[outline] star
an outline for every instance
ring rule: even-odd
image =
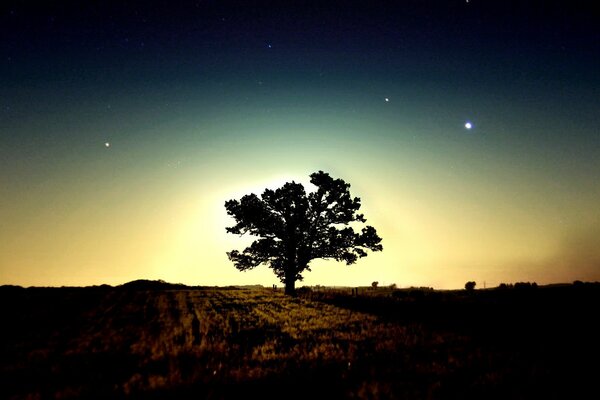
[[[464,127],[468,130],[472,129],[473,126],[471,122],[467,121],[464,126],[466,126]]]
[[[384,100],[386,101],[384,102],[389,102],[390,101],[388,97],[387,96]]]
[[[111,143],[109,142],[105,142],[104,145],[106,148],[110,148],[111,147]]]

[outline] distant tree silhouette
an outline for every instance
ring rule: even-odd
[[[378,281],[373,281],[371,285],[372,285],[373,289],[376,289],[377,288],[379,283]]]
[[[476,285],[476,282],[472,281],[467,281],[465,285],[465,290],[469,291],[473,291]]]
[[[295,281],[303,279],[302,274],[305,270],[310,271],[309,264],[312,259],[333,259],[344,262],[348,265],[354,264],[358,259],[367,255],[366,250],[382,251],[381,239],[374,228],[370,226],[363,227],[359,234],[349,224],[355,222],[367,222],[363,215],[357,213],[361,205],[360,199],[351,197],[349,191],[350,185],[341,179],[334,179],[327,173],[320,171],[310,175],[310,182],[317,187],[316,191],[307,194],[302,184],[290,182],[275,190],[266,189],[260,197],[255,194],[244,195],[240,200],[231,200],[224,202],[227,213],[235,219],[236,225],[226,228],[226,232],[240,235],[249,234],[260,238],[242,251],[234,250],[226,253],[236,268],[242,271],[254,268],[261,264],[268,264],[285,286],[285,294],[295,295]]]

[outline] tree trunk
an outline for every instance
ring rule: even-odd
[[[288,295],[292,296],[296,296],[295,285],[295,273],[290,273],[290,271],[286,272],[285,281],[285,294]]]
[[[296,276],[296,260],[297,250],[295,237],[294,232],[294,226],[288,225],[287,229],[289,229],[288,235],[289,239],[287,244],[286,255],[287,256],[285,272],[285,294],[291,296],[296,296],[295,286]]]

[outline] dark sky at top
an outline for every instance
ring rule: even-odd
[[[183,79],[196,73],[199,66],[213,72],[227,73],[227,68],[249,70],[301,63],[307,68],[326,68],[350,55],[355,56],[352,65],[334,65],[343,69],[378,68],[390,75],[399,64],[416,78],[431,75],[440,79],[480,83],[495,79],[501,83],[512,77],[516,83],[531,79],[556,80],[571,74],[573,80],[588,81],[597,79],[598,55],[598,11],[593,12],[592,2],[564,1],[416,1],[362,2],[348,1],[259,1],[137,2],[133,1],[105,2],[3,2],[0,24],[3,84],[52,79],[74,82],[78,80],[99,82],[114,79]],[[269,44],[276,56],[268,55]],[[265,57],[272,57],[268,63],[262,63]]]

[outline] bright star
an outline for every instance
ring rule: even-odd
[[[464,126],[465,126],[465,128],[469,130],[472,129],[473,126],[471,122],[466,122]]]
[[[386,101],[384,102],[389,102],[389,98],[386,97],[384,100]]]
[[[106,148],[109,148],[111,145],[111,143],[109,142],[105,142],[104,144]]]

